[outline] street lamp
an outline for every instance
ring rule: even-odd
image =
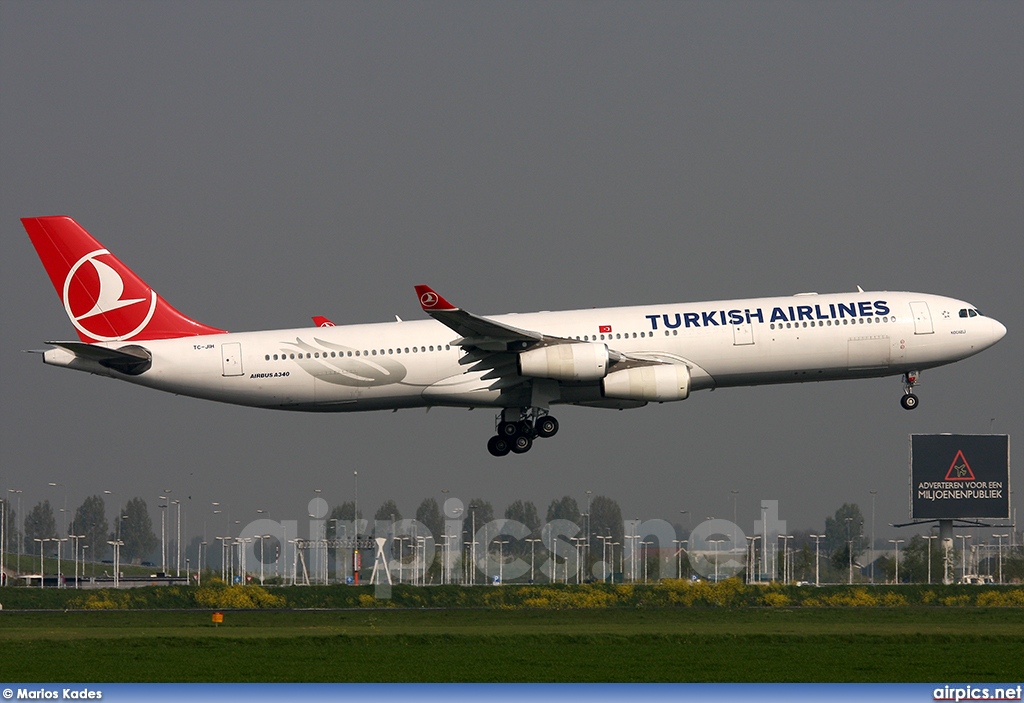
[[[593,492],[592,490],[586,490],[587,500],[586,527],[586,541],[584,553],[584,561],[583,570],[585,573],[590,559],[591,545],[591,503]]]
[[[471,514],[471,527],[472,533],[470,537],[470,581],[470,585],[475,585],[476,559],[475,554],[476,537],[475,522],[475,512],[478,506],[472,503],[469,507]]]
[[[924,536],[924,539],[927,540],[927,568],[928,572],[927,577],[927,581],[929,585],[932,583],[932,541],[940,537],[936,535],[929,534]]]
[[[66,534],[67,530],[67,519],[66,515],[67,505],[67,488],[65,484],[57,482],[49,482],[48,485],[52,487],[60,487],[64,489],[64,497],[63,524],[62,533]]]
[[[75,573],[75,588],[79,589],[79,549],[80,539],[85,538],[85,535],[69,535],[69,537],[72,541]],[[84,562],[83,564],[83,572],[84,570]]]
[[[531,547],[531,560],[530,583],[533,584],[535,575],[534,571],[535,555],[535,544],[542,541],[540,538],[527,538],[526,541],[530,543]]]
[[[965,543],[967,539],[972,539],[973,535],[955,535],[955,537],[961,539],[962,543],[961,553],[962,565],[962,583],[966,582],[967,555]]]
[[[648,550],[653,541],[643,541],[641,542],[643,565],[644,583],[648,583]]]
[[[636,556],[637,548],[636,550],[637,542],[640,538],[640,534],[631,534],[629,535],[625,535],[625,539],[628,539],[631,551],[630,570],[630,579],[633,583],[637,581]],[[640,522],[638,518],[634,524],[634,528]]]
[[[176,577],[180,577],[181,553],[181,503],[180,499],[176,499],[170,502],[176,506],[176,556],[175,565]]]
[[[852,585],[852,570],[853,558],[852,545],[851,526],[853,519],[852,517],[846,517],[845,519],[847,527],[848,536],[848,540],[849,574],[848,581],[849,585]]]
[[[166,503],[157,505],[161,510],[161,569],[164,574],[167,574],[166,545],[166,508],[169,506]],[[167,496],[161,494],[158,498],[165,501],[167,500]]]
[[[727,540],[721,539],[710,539],[706,541],[713,543],[715,546],[715,576],[714,580],[716,584],[719,582],[718,557],[719,546],[718,545]]]
[[[677,561],[677,579],[682,579],[681,560],[682,562],[681,556],[684,549],[683,545],[688,544],[688,540],[673,540],[673,544],[679,545],[675,554]]]
[[[1002,540],[1008,537],[1008,534],[993,534],[993,537],[998,538],[998,575],[999,583],[1003,583],[1003,563]]]
[[[820,586],[819,574],[820,576],[819,567],[819,550],[820,540],[826,536],[822,534],[811,534],[810,537],[814,539],[816,544],[815,555],[815,585]]]
[[[114,553],[114,588],[119,589],[120,547],[125,543],[119,539],[114,540],[108,540],[107,543],[112,545]]]
[[[890,538],[889,542],[895,544],[895,584],[899,584],[899,544],[904,542],[904,539],[895,540]]]
[[[875,499],[878,492],[877,490],[870,490],[872,502],[872,515],[871,538],[871,543],[870,547],[871,551],[870,570],[870,580],[873,585],[874,582],[874,565],[875,561],[874,557],[875,541]]]
[[[510,540],[494,540],[499,546],[499,585],[504,586],[503,575],[503,545],[508,544]]]
[[[757,535],[753,536],[745,536],[748,543],[746,557],[746,583],[750,584],[754,582],[754,574],[756,563],[756,543],[760,536]]]
[[[22,490],[8,489],[8,493],[16,495],[17,503],[17,508],[16,519],[20,519],[24,522],[21,511],[21,498]],[[17,559],[18,559],[17,571],[20,572],[21,570],[20,558],[22,553],[21,539],[17,529],[15,529],[16,535],[18,538],[16,540]]]
[[[790,582],[789,563],[788,539],[792,539],[794,535],[779,535],[778,537],[783,540],[783,574],[782,576],[784,584]]]
[[[40,543],[39,551],[40,557],[40,588],[43,589],[44,579],[44,567],[43,544],[45,542],[51,541],[51,538],[33,538],[35,541]]]

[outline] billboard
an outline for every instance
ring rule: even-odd
[[[1009,462],[1009,435],[969,435],[937,434],[933,435],[911,435],[910,471],[911,495],[911,518],[915,520],[942,519],[1006,519],[1010,517]]]

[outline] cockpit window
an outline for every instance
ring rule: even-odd
[[[960,309],[959,312],[959,317],[962,318],[967,318],[968,316],[968,310],[966,309]]]
[[[960,309],[958,315],[962,318],[982,316],[982,314],[976,309]]]

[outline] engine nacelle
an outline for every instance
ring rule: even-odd
[[[640,401],[663,402],[686,399],[689,395],[690,383],[690,372],[688,367],[682,364],[662,364],[632,368],[611,372],[602,381],[602,393],[605,397]]]
[[[606,345],[591,343],[575,343],[571,344],[557,344],[521,352],[517,360],[519,374],[528,377],[546,378],[564,381],[595,381],[605,377],[609,363],[609,353]]]

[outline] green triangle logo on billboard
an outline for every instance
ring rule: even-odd
[[[975,476],[964,455],[962,450],[958,450],[956,455],[947,472],[945,478],[948,481],[971,481],[976,480]]]

